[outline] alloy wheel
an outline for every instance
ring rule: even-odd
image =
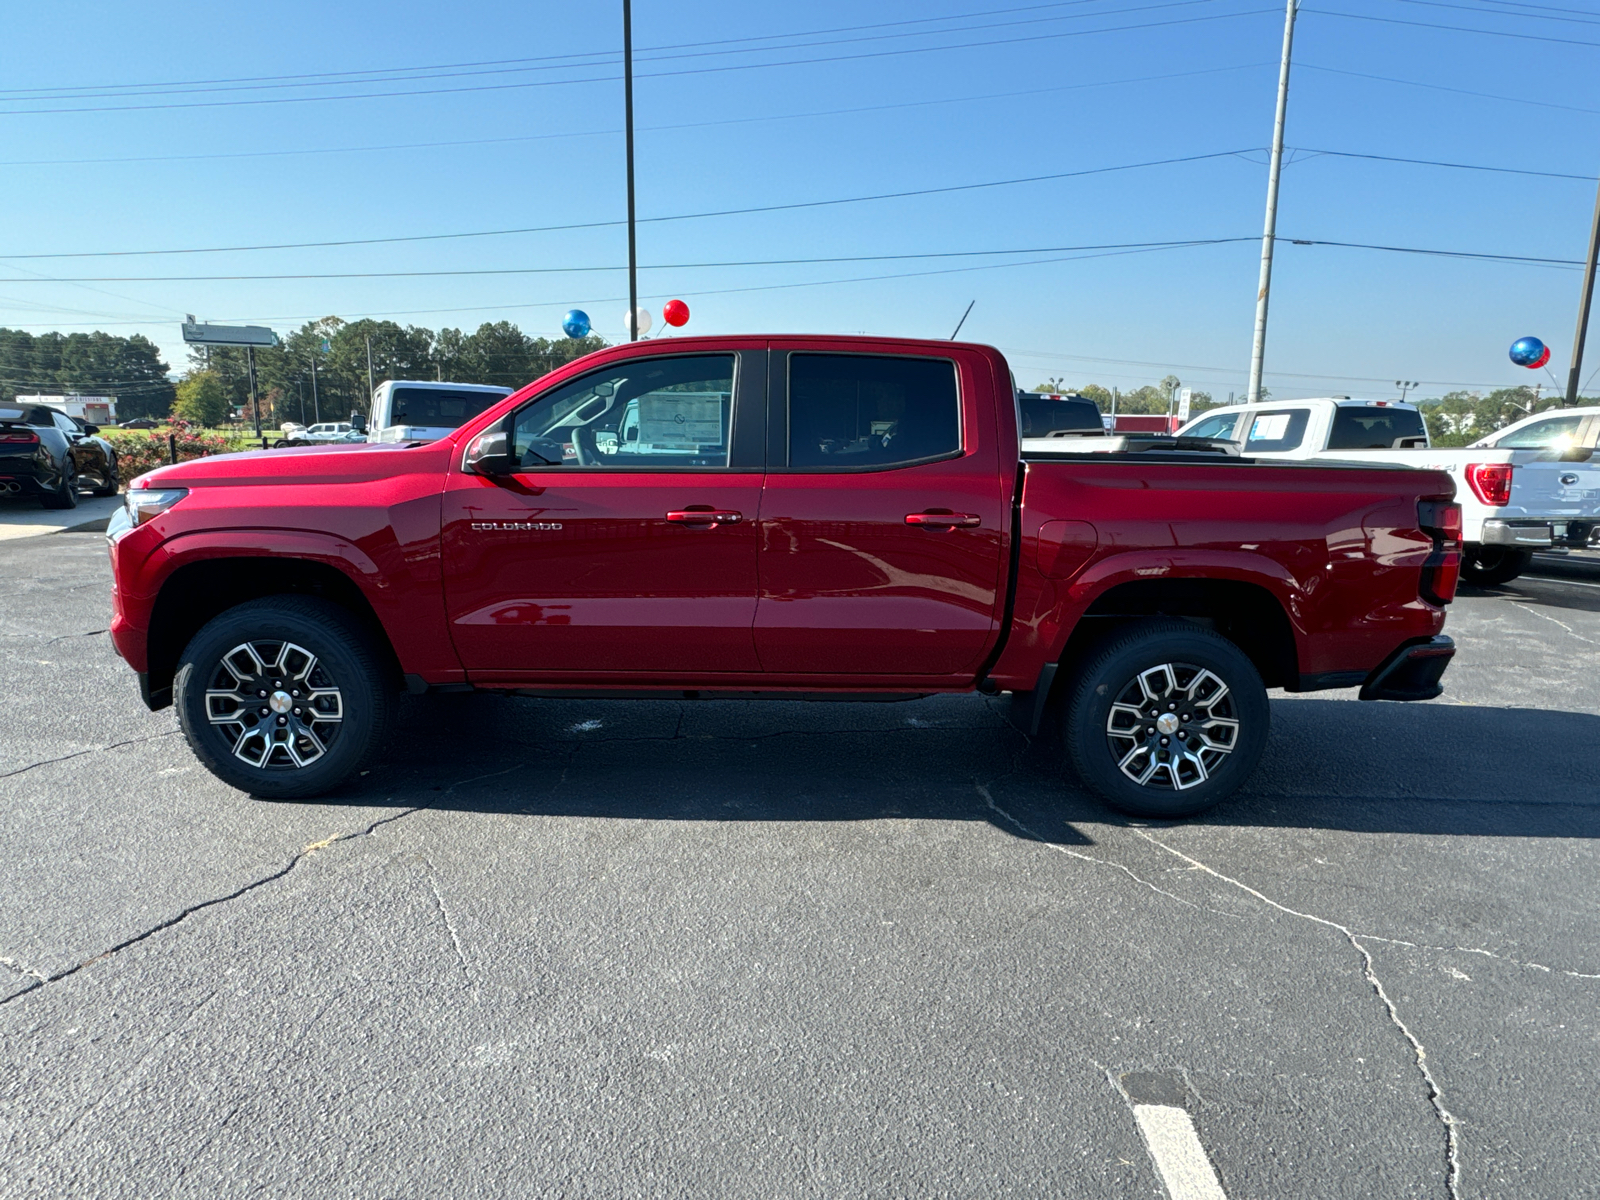
[[[232,755],[254,768],[299,770],[323,758],[339,735],[344,716],[343,698],[339,687],[315,654],[292,642],[263,640],[241,643],[220,657],[205,694],[205,710],[211,725],[224,740]]]
[[[1186,663],[1164,663],[1141,671],[1121,689],[1111,705],[1106,724],[1106,734],[1112,755],[1122,773],[1139,786],[1182,791],[1211,779],[1239,743],[1240,721],[1229,688],[1213,671]]]

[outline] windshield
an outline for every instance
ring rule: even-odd
[[[1407,443],[1420,447],[1426,445],[1426,431],[1421,414],[1415,410],[1406,408],[1367,406],[1337,406],[1327,447],[1334,450],[1371,449],[1400,449]]]
[[[409,424],[421,426],[454,428],[482,412],[508,394],[472,389],[451,390],[435,388],[397,387],[392,390],[390,422],[395,425]]]

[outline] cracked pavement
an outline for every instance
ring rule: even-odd
[[[1199,822],[1139,827],[1106,812],[1055,771],[1053,747],[1019,737],[998,702],[963,696],[899,704],[547,702],[472,695],[407,699],[394,749],[373,771],[321,803],[256,802],[219,784],[193,761],[168,712],[146,713],[109,641],[104,539],[70,532],[0,544],[0,1045],[0,1195],[994,1194],[1162,1195],[1118,1079],[1187,1108],[1228,1196],[1570,1197],[1591,1190],[1600,1148],[1590,1092],[1600,1068],[1600,770],[1600,566],[1541,562],[1537,576],[1459,599],[1448,628],[1462,647],[1439,703],[1357,704],[1345,693],[1275,698],[1268,758],[1246,791]]]

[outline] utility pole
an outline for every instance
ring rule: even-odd
[[[1294,27],[1299,0],[1287,0],[1285,25],[1273,140],[1271,152],[1261,263],[1249,386],[1246,401],[1253,404],[1260,399],[1279,190]]]
[[[320,424],[320,407],[318,398],[317,379],[317,363],[315,357],[311,356],[311,361],[314,413],[315,422]]]
[[[367,406],[369,413],[374,392],[374,379],[372,353],[370,333],[365,338],[366,347],[368,383],[369,387]]]
[[[1597,260],[1597,255],[1600,251],[1600,189],[1597,189],[1597,197],[1581,300],[1573,347],[1572,359],[1563,406],[1571,406],[1577,403],[1582,362],[1594,288]]]
[[[629,304],[628,316],[629,341],[638,340],[637,264],[636,260],[633,95],[631,38],[631,0],[623,0],[625,132],[627,205],[628,243]]]
[[[262,435],[261,416],[256,391],[256,378],[253,354],[253,347],[246,345],[249,395],[253,414],[255,436],[259,439]]]
[[[301,424],[304,425],[304,381],[302,376],[297,379],[297,389],[299,397],[299,408],[301,416]]]

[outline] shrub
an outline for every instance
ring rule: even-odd
[[[143,436],[118,437],[115,443],[118,456],[120,477],[125,485],[137,476],[169,462],[168,433],[175,437],[178,462],[240,449],[219,435],[204,433],[201,428],[188,421],[173,421],[169,430],[152,430]]]

